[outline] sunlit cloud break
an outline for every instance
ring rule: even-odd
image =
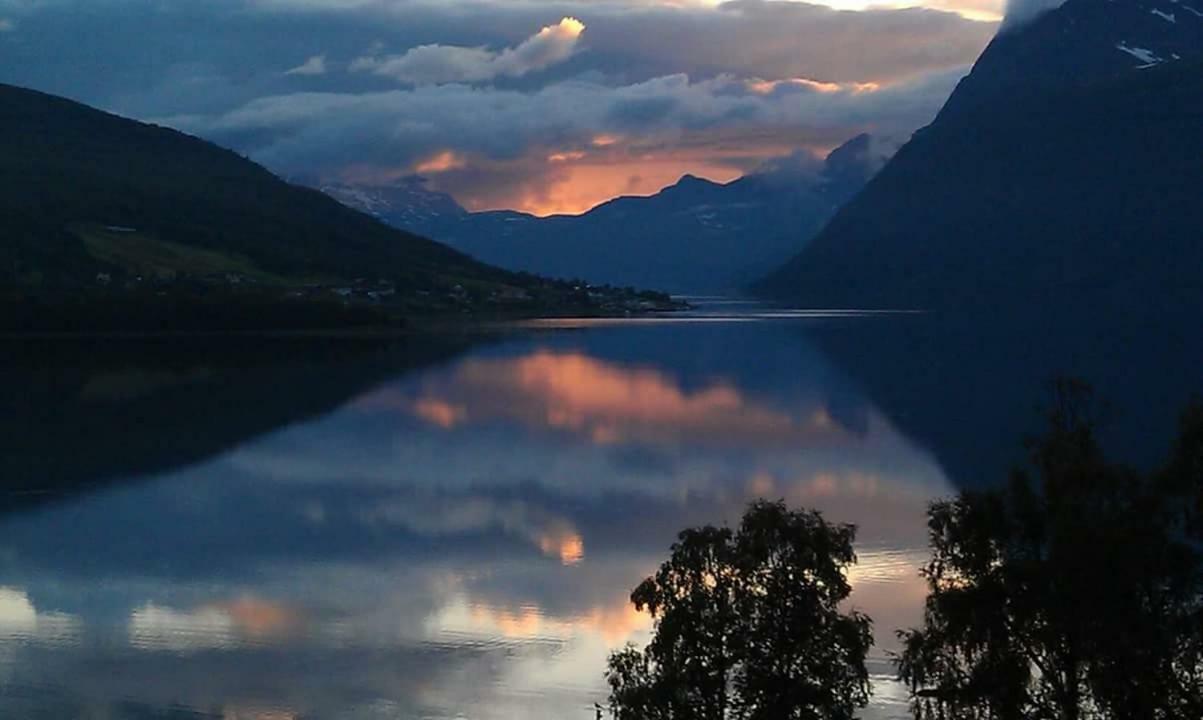
[[[431,44],[416,47],[400,55],[369,55],[357,59],[351,63],[351,70],[390,77],[400,82],[413,85],[429,85],[484,82],[503,77],[520,77],[561,63],[573,56],[586,26],[576,18],[565,17],[556,25],[547,26],[517,46],[496,52],[484,47],[467,47]]]
[[[443,151],[431,157],[416,164],[413,169],[416,173],[423,174],[435,174],[465,167],[466,161],[455,153],[451,151]]]
[[[748,80],[744,83],[748,90],[759,95],[770,95],[783,88],[798,88],[825,94],[875,92],[881,89],[881,84],[876,82],[851,82],[845,83],[825,82],[804,78],[792,78],[781,80],[766,80],[757,78]]]

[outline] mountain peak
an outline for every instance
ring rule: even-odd
[[[1128,72],[1146,70],[1154,66],[1203,56],[1203,0],[1068,0],[1056,8],[1035,14],[1026,20],[1006,22],[950,98],[942,115],[970,109],[1000,96],[1022,96],[1110,81]]]
[[[400,228],[415,228],[436,219],[457,219],[467,215],[467,211],[449,194],[431,189],[427,178],[417,175],[408,175],[382,185],[356,185],[336,182],[320,185],[319,189],[345,205],[374,216]]]
[[[699,177],[689,173],[685,173],[672,187],[685,188],[703,186],[716,186],[720,184],[707,179]]]
[[[1193,14],[1203,0],[1069,0],[1064,5],[997,36],[932,124],[915,135],[856,198],[842,209],[800,255],[757,287],[763,292],[821,306],[951,309],[1006,305],[1022,311],[1061,311],[1105,303],[1121,312],[1203,307],[1195,270],[1203,261],[1196,231],[1203,221],[1196,190],[1203,178],[1197,158],[1203,153],[1203,138],[1196,130],[1203,107],[1203,10]],[[1175,21],[1165,18],[1173,5]]]

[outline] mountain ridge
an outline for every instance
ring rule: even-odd
[[[1155,30],[1166,24],[1165,42],[1145,36],[1140,49],[1182,48],[1183,36],[1192,39],[1192,53],[1165,52],[1170,59],[1149,64],[1115,48],[1114,38],[1085,35],[1078,44],[1110,52],[1088,54],[1105,60],[1067,60],[1058,67],[1073,67],[1073,73],[1044,75],[1018,93],[1010,89],[1023,78],[994,82],[1004,67],[1042,66],[1043,56],[1059,57],[1062,47],[1048,41],[1067,27],[1113,28],[1115,20],[1148,10],[1136,0],[1101,3],[1073,0],[992,42],[931,125],[919,131],[798,256],[753,286],[755,293],[805,305],[937,309],[984,305],[1019,306],[1034,310],[1098,303],[1128,313],[1203,301],[1199,280],[1188,268],[1203,266],[1203,251],[1195,239],[1203,214],[1193,189],[1203,183],[1203,140],[1194,129],[1203,126],[1203,20],[1178,28],[1150,13]]]
[[[614,197],[582,214],[541,217],[509,210],[469,213],[461,207],[430,215],[416,210],[438,202],[421,179],[405,178],[394,184],[396,196],[388,209],[376,208],[377,216],[395,226],[404,227],[435,238],[480,259],[511,269],[617,285],[653,286],[680,292],[720,291],[738,288],[788,258],[842,203],[860,188],[881,164],[880,149],[868,135],[859,135],[833,151],[822,165],[808,156],[792,158],[724,184],[687,174],[654,195]],[[367,209],[361,196],[374,190],[327,183],[321,189],[351,206]],[[414,190],[422,188],[431,196],[416,200]],[[377,188],[376,201],[389,190]]]
[[[595,290],[490,266],[446,245],[389,226],[314,189],[290,184],[239,154],[175,130],[125,118],[35,90],[0,84],[0,332],[147,332],[280,330],[367,324],[390,325],[411,315],[488,313],[498,315],[619,313],[671,304],[663,294]]]

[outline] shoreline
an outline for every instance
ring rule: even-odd
[[[279,340],[388,340],[419,336],[441,335],[490,334],[539,330],[529,324],[536,321],[613,320],[649,317],[668,316],[694,309],[684,302],[679,308],[654,310],[633,314],[584,313],[499,314],[486,317],[438,316],[401,317],[398,325],[375,325],[298,329],[196,330],[165,331],[161,330],[36,331],[0,331],[0,343],[23,341],[79,341],[241,339],[257,338]]]

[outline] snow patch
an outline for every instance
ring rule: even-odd
[[[1116,45],[1117,49],[1132,56],[1143,63],[1143,67],[1148,67],[1164,61],[1158,56],[1152,51],[1147,49],[1136,47],[1131,47],[1122,41]]]

